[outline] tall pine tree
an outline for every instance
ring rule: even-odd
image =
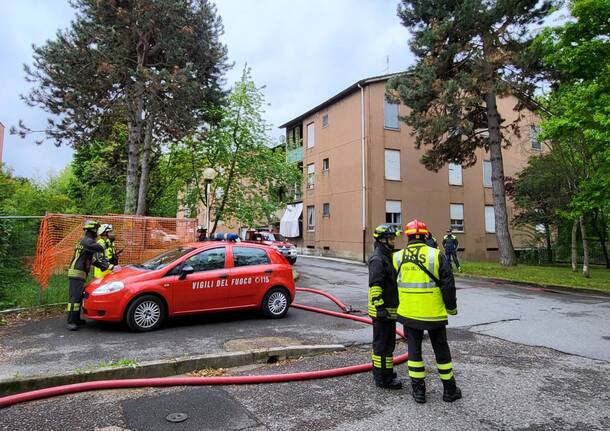
[[[126,180],[125,213],[144,212],[151,146],[162,141],[180,139],[196,130],[202,123],[210,121],[210,106],[217,106],[223,98],[222,79],[227,68],[226,49],[219,39],[223,28],[214,6],[207,0],[70,0],[78,15],[68,29],[57,33],[56,38],[34,49],[34,67],[26,67],[27,79],[35,85],[23,98],[29,105],[40,107],[52,115],[42,133],[57,144],[67,144],[77,148],[93,138],[105,138],[117,122],[128,126],[128,156]],[[21,123],[20,135],[24,136],[33,131]]]
[[[531,26],[539,23],[552,11],[556,0],[403,0],[398,6],[398,15],[413,36],[410,46],[418,62],[405,73],[389,80],[387,97],[392,100],[399,100],[412,109],[404,120],[415,130],[417,148],[428,147],[421,161],[428,169],[437,171],[448,162],[471,167],[476,161],[476,148],[484,148],[489,151],[492,170],[492,191],[494,200],[496,231],[501,265],[516,265],[516,259],[510,235],[505,193],[502,146],[507,144],[504,131],[512,124],[505,124],[498,111],[496,98],[515,94],[522,101],[534,94],[537,61],[526,54],[525,48],[531,44]],[[520,102],[515,108],[519,110],[525,106]]]

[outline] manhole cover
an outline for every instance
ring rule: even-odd
[[[173,423],[179,423],[185,421],[188,417],[189,416],[185,413],[170,413],[166,418],[167,421]]]

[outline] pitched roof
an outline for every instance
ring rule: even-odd
[[[337,102],[358,90],[359,86],[364,86],[375,82],[386,81],[392,77],[400,73],[389,74],[366,78],[356,82],[315,107],[279,126],[279,128],[285,128],[293,126],[301,122],[314,113],[321,110],[326,107]]]

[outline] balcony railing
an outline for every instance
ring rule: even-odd
[[[299,147],[293,148],[288,150],[287,153],[287,161],[290,163],[299,162],[303,160],[303,147],[301,146]]]

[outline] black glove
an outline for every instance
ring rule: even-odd
[[[388,311],[384,308],[378,308],[376,312],[376,315],[377,319],[382,320],[387,320],[389,317]]]

